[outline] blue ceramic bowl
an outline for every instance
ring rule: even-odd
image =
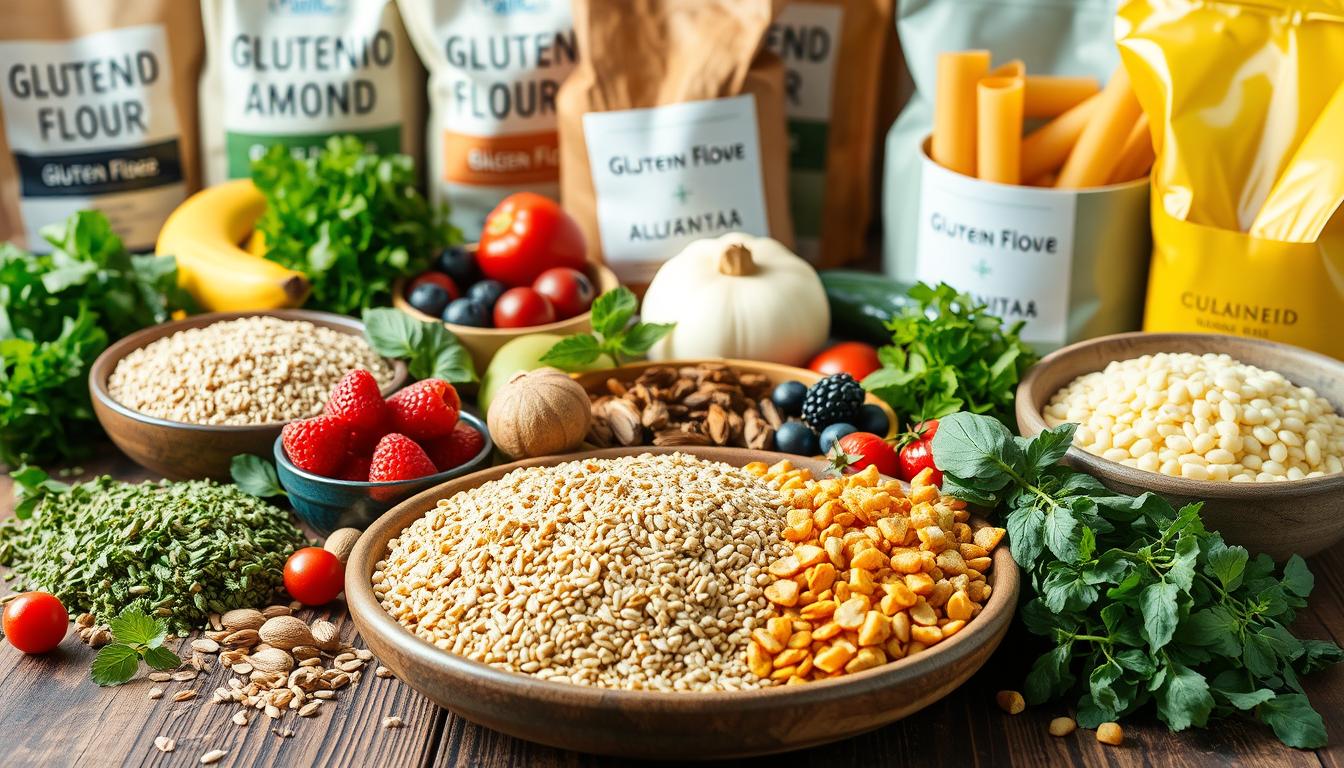
[[[493,443],[485,423],[479,417],[463,411],[459,418],[484,436],[484,446],[477,455],[465,463],[452,469],[411,480],[384,482],[358,482],[322,477],[296,467],[286,456],[280,438],[273,444],[278,476],[298,517],[324,536],[337,528],[348,527],[362,529],[397,503],[425,489],[488,466],[493,452]]]

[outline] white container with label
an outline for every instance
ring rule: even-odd
[[[1151,238],[1148,215],[1148,179],[1095,188],[1072,190],[998,184],[962,175],[936,164],[928,157],[927,140],[921,155],[920,200],[913,274],[897,274],[897,278],[932,283],[945,282],[973,296],[1008,323],[1023,321],[1022,338],[1042,352],[1087,338],[1140,328]]]

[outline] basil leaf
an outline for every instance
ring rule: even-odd
[[[148,645],[157,638],[161,641],[167,629],[139,608],[129,608],[109,621],[109,627],[115,641],[132,645]]]
[[[1082,529],[1068,507],[1060,506],[1045,513],[1043,536],[1044,543],[1054,556],[1065,562],[1073,563],[1079,560]]]
[[[1289,746],[1304,749],[1320,748],[1327,745],[1327,737],[1322,717],[1311,706],[1305,695],[1295,693],[1291,694],[1278,694],[1274,698],[1259,705],[1256,711],[1258,716],[1272,728],[1278,738]]]
[[[1246,549],[1240,546],[1228,546],[1220,539],[1211,546],[1206,556],[1206,564],[1205,569],[1208,574],[1218,579],[1223,588],[1228,591],[1234,591],[1240,586],[1249,557]]]
[[[111,643],[99,649],[92,662],[91,677],[99,686],[112,686],[119,685],[132,679],[138,670],[140,657],[134,648],[122,643]]]
[[[1181,731],[1193,725],[1201,727],[1205,725],[1214,706],[1214,700],[1205,677],[1197,672],[1178,664],[1172,664],[1163,685],[1156,691],[1159,717],[1174,731]]]
[[[992,419],[980,418],[964,412],[953,414],[941,420],[932,442],[932,448],[936,466],[941,470],[964,478],[1003,475],[1005,471],[1020,468],[1021,462],[1020,451],[1012,440],[1012,434],[1000,423]]]
[[[1029,470],[1034,474],[1054,465],[1063,459],[1072,443],[1078,424],[1066,423],[1054,428],[1045,430],[1028,442],[1025,454]]]
[[[1213,690],[1214,694],[1227,700],[1229,704],[1240,710],[1247,711],[1255,709],[1258,705],[1274,698],[1275,694],[1272,690],[1265,688],[1259,688],[1247,693],[1242,693],[1216,689]]]
[[[144,660],[151,667],[157,670],[173,670],[182,665],[182,661],[174,652],[162,647],[154,647],[146,650],[144,654]]]
[[[652,346],[673,330],[675,324],[644,323],[640,322],[634,325],[624,332],[615,337],[614,342],[618,350],[622,354],[633,356],[644,356]]]
[[[622,286],[597,296],[591,307],[591,323],[594,330],[606,339],[611,339],[624,331],[638,308],[638,302],[633,292]]]
[[[276,470],[272,462],[258,456],[247,454],[240,454],[231,458],[230,473],[235,485],[244,492],[259,498],[267,498],[277,496],[288,496],[280,484]]]
[[[1160,649],[1170,641],[1178,623],[1178,612],[1177,597],[1180,591],[1176,585],[1160,581],[1145,588],[1141,594],[1140,605],[1144,623],[1143,628],[1145,638],[1154,651]]]
[[[409,373],[417,379],[436,378],[455,383],[468,383],[477,381],[477,375],[469,353],[453,333],[438,321],[420,321],[395,308],[374,308],[365,310],[362,317],[365,327],[365,337],[373,350],[384,357],[406,360]]]
[[[422,322],[394,308],[371,308],[363,310],[362,321],[365,327],[365,338],[375,352],[385,357],[401,359],[410,356],[420,341]]]
[[[1005,524],[1011,552],[1015,561],[1023,568],[1033,568],[1044,547],[1043,534],[1044,512],[1034,507],[1016,510],[1009,514]]]
[[[603,352],[602,344],[591,334],[578,334],[565,337],[556,342],[539,360],[542,365],[551,366],[569,371],[576,371],[595,362]]]

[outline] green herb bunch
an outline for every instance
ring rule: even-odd
[[[0,522],[0,564],[12,568],[20,589],[41,589],[56,595],[72,614],[89,612],[101,621],[132,608],[164,621],[172,632],[181,634],[204,625],[209,613],[266,604],[283,581],[283,568],[289,554],[307,544],[300,531],[293,526],[287,513],[232,486],[205,481],[130,484],[103,477],[73,486],[54,481],[38,470],[26,468],[13,475],[22,495],[16,507],[16,518]]]
[[[436,378],[455,383],[477,382],[478,378],[470,354],[453,333],[438,321],[420,321],[395,308],[374,308],[364,310],[362,320],[365,326],[365,338],[375,352],[385,357],[406,360],[409,374],[417,379]]]
[[[892,344],[877,351],[883,367],[865,377],[861,385],[889,404],[893,410],[913,423],[939,418],[960,411],[986,414],[1010,425],[1014,423],[1013,408],[1015,389],[1024,372],[1039,359],[1033,349],[1019,338],[1022,321],[1005,327],[1004,322],[971,297],[944,283],[934,287],[919,282],[908,291],[914,303],[887,324],[892,333]]]
[[[1025,697],[1031,704],[1077,692],[1077,721],[1086,728],[1119,719],[1153,702],[1160,719],[1176,732],[1239,712],[1252,712],[1290,746],[1314,749],[1327,743],[1323,722],[1302,691],[1298,677],[1344,660],[1344,651],[1331,642],[1297,638],[1287,627],[1313,588],[1313,578],[1300,556],[1291,558],[1276,578],[1273,560],[1262,554],[1252,559],[1243,547],[1227,545],[1218,533],[1205,529],[1197,502],[1177,510],[1155,493],[1134,497],[1112,493],[1092,477],[1058,464],[1071,444],[1076,425],[1067,423],[1029,440],[1013,436],[1000,422],[985,416],[959,412],[943,419],[932,445],[936,465],[944,472],[943,492],[976,505],[1004,508],[1012,557],[1026,572],[1033,595],[1020,612],[1029,631],[1047,638],[1055,646],[1035,661],[1025,681]]]
[[[190,298],[178,288],[176,262],[170,257],[130,255],[102,213],[86,210],[42,231],[52,251],[35,255],[8,243],[0,245],[0,463],[16,466],[25,462],[45,462],[85,455],[90,428],[95,422],[87,386],[88,368],[109,342],[141,328],[168,320],[174,310],[191,308]]]
[[[659,323],[631,322],[638,308],[638,301],[633,292],[622,286],[598,296],[591,306],[591,323],[595,333],[575,334],[560,340],[540,358],[540,363],[569,371],[577,371],[596,362],[604,355],[610,358],[615,365],[620,365],[632,358],[644,357],[655,343],[672,331],[674,323]]]
[[[277,145],[253,163],[251,177],[266,198],[266,210],[257,225],[267,244],[266,258],[308,275],[312,287],[309,308],[356,315],[364,308],[389,303],[393,281],[425,270],[438,250],[461,241],[461,233],[447,223],[446,210],[433,208],[418,190],[414,161],[407,155],[374,155],[354,136],[329,137],[324,150],[311,158],[296,158],[288,148]]]
[[[114,686],[127,682],[135,676],[141,660],[156,670],[173,670],[182,664],[181,660],[175,653],[162,646],[168,635],[168,628],[165,622],[152,618],[138,608],[129,608],[109,621],[109,629],[114,641],[99,650],[92,662],[91,677],[99,686]]]

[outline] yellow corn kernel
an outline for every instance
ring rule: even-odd
[[[885,594],[879,604],[880,609],[889,616],[893,616],[901,611],[914,605],[918,599],[917,595],[904,584],[898,582],[884,585]]]
[[[807,655],[807,651],[802,649],[788,648],[777,655],[773,661],[773,665],[776,669],[790,666],[794,666],[801,662]]]
[[[787,555],[776,560],[768,566],[768,572],[772,575],[778,578],[790,578],[802,570],[803,566],[795,555]]]
[[[766,630],[771,636],[782,648],[793,633],[793,622],[789,619],[781,617],[767,619],[766,626]],[[773,654],[779,652],[772,650]]]
[[[892,499],[890,495],[884,491],[878,490],[867,495],[860,504],[860,509],[865,512],[875,512],[884,510],[892,505]]]
[[[815,667],[829,673],[835,672],[843,668],[855,655],[856,651],[846,643],[844,644],[836,643],[814,655],[813,660]]]
[[[951,583],[945,578],[936,580],[931,591],[926,597],[926,601],[935,608],[942,607],[951,596],[955,590]]]
[[[913,656],[927,649],[924,644],[917,642],[910,642],[906,647],[906,656]]]
[[[827,561],[827,555],[824,549],[814,544],[799,544],[795,549],[793,555],[799,562],[801,567],[805,569],[821,563]]]
[[[844,667],[845,672],[851,674],[876,667],[886,663],[886,656],[882,649],[874,647],[862,648]]]
[[[922,561],[919,551],[911,549],[893,550],[889,558],[889,564],[892,570],[898,573],[909,574],[917,573],[922,570]]]
[[[827,560],[811,567],[807,575],[808,587],[811,591],[819,593],[831,588],[837,578],[837,571],[834,565]]]
[[[842,603],[850,599],[851,595],[850,585],[844,581],[838,581],[833,584],[834,598],[837,602]]]
[[[804,658],[797,666],[797,670],[796,674],[801,678],[806,678],[813,670],[813,658],[810,652]]]
[[[912,490],[909,497],[912,502],[917,504],[931,502],[937,500],[940,494],[937,486],[927,485],[915,486],[912,481]]]
[[[800,590],[796,583],[788,580],[774,582],[765,588],[764,593],[766,598],[777,605],[788,607],[797,604]]]
[[[1051,720],[1048,729],[1050,735],[1058,737],[1066,736],[1072,733],[1076,730],[1076,723],[1071,717],[1056,717]]]
[[[874,547],[869,547],[861,551],[850,560],[850,568],[860,568],[875,571],[887,567],[888,559],[880,550]]]
[[[1115,746],[1119,746],[1123,744],[1124,738],[1123,730],[1119,724],[1114,722],[1106,722],[1098,726],[1096,733],[1096,737],[1099,742]]]
[[[876,589],[876,585],[869,571],[858,567],[850,567],[848,584],[851,592],[871,596]]]
[[[912,624],[909,616],[907,612],[902,611],[896,614],[892,617],[892,636],[902,643],[908,643],[911,638],[911,628]]]
[[[801,664],[794,676],[788,678],[784,683],[784,685],[791,685],[804,684],[808,681],[801,675],[807,674],[801,671]]]
[[[917,595],[927,595],[932,592],[934,584],[932,577],[928,574],[922,573],[909,574],[904,577],[906,585]]]
[[[791,542],[800,542],[805,541],[813,534],[813,522],[810,516],[802,522],[786,527],[782,533],[782,538]]]
[[[959,544],[965,544],[973,541],[973,530],[970,526],[963,522],[955,522],[951,527],[954,537]]]
[[[843,511],[843,507],[839,501],[835,499],[829,499],[821,504],[813,514],[813,519],[817,529],[822,530],[830,526],[834,521],[834,517],[836,513]]]
[[[834,622],[844,629],[856,630],[863,624],[864,618],[870,607],[869,601],[866,596],[858,595],[844,602],[836,610],[834,616]]]
[[[967,565],[960,552],[954,549],[947,549],[938,553],[936,557],[937,566],[946,574],[953,575],[957,575],[965,572]]]
[[[953,636],[966,627],[966,621],[962,620],[950,620],[939,627],[941,630],[944,639]]]
[[[780,485],[779,489],[782,491],[789,491],[803,487],[805,481],[799,476],[794,476]]]
[[[917,533],[923,547],[929,551],[934,553],[938,553],[950,546],[946,532],[941,528],[936,525],[931,525],[919,529]],[[785,529],[787,533],[789,529]]]
[[[800,612],[800,616],[806,619],[821,619],[829,616],[833,614],[837,607],[836,601],[827,599],[823,600],[818,599],[816,602],[804,607]]]
[[[982,574],[988,571],[992,565],[992,557],[984,556],[986,557],[975,558],[965,561],[967,569],[976,571]]]
[[[847,510],[843,511],[839,511],[834,515],[832,525],[847,528],[853,525],[856,518],[855,514]]]
[[[965,592],[958,591],[953,593],[946,603],[945,611],[949,619],[967,621],[972,617],[973,609],[973,604]]]
[[[847,480],[848,487],[874,487],[879,483],[880,475],[875,465],[870,465],[861,471],[849,476]]]
[[[988,551],[976,544],[972,543],[963,543],[959,545],[959,550],[964,560],[969,560],[974,558],[983,557],[988,555]]]
[[[784,650],[784,644],[764,629],[759,628],[752,631],[751,638],[759,645],[763,651],[772,655],[780,652]]]
[[[776,681],[783,681],[795,676],[797,670],[797,666],[789,666],[776,669],[770,673],[769,678]]]
[[[916,624],[927,626],[935,626],[938,619],[936,612],[922,598],[908,610],[911,620]]]
[[[990,527],[983,527],[975,531],[973,539],[974,543],[987,551],[991,551],[998,545],[1005,533],[1005,529]]]
[[[871,610],[866,613],[858,634],[858,644],[862,646],[873,646],[884,642],[891,635],[891,622],[889,618],[879,611]]]
[[[833,638],[843,631],[839,624],[834,621],[832,621],[822,625],[813,631],[812,635],[814,643],[817,641],[824,641]]]
[[[843,541],[837,537],[824,538],[823,545],[824,549],[830,561],[835,568],[840,569],[847,567],[847,558],[845,557]]]
[[[1025,701],[1021,693],[1013,690],[1002,690],[996,693],[995,700],[1001,710],[1011,715],[1019,714],[1025,710]]]
[[[748,647],[747,656],[748,665],[751,672],[759,677],[765,677],[769,675],[773,667],[772,660],[769,654],[757,642],[751,642]]]
[[[758,461],[753,461],[744,466],[743,469],[748,472],[759,477],[765,475],[768,470],[767,466],[764,462]]]
[[[795,632],[790,638],[786,645],[787,649],[807,649],[811,644],[813,636],[811,630],[801,630]]]
[[[931,646],[941,641],[944,636],[942,630],[936,626],[924,626],[916,625],[911,627],[911,635],[913,640],[926,646]]]

